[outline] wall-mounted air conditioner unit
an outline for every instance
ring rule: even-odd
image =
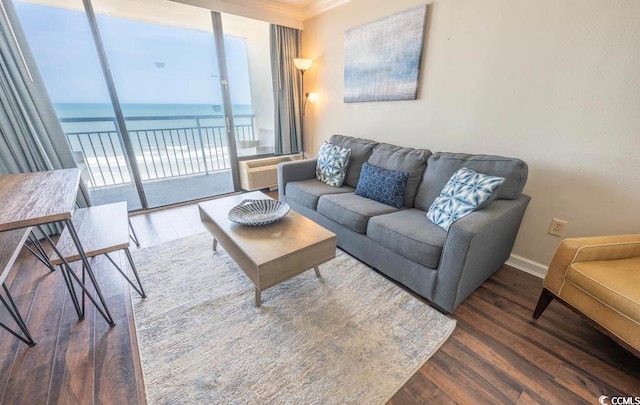
[[[282,162],[287,162],[301,159],[301,155],[291,155],[287,156],[282,156],[250,160],[240,161],[239,164],[241,187],[244,190],[250,191],[267,188],[273,188],[277,187],[277,165]]]

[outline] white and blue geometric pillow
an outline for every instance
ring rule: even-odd
[[[434,200],[427,213],[427,218],[447,232],[453,222],[469,214],[491,199],[494,192],[506,179],[500,177],[490,176],[479,173],[467,168],[461,168],[451,177],[443,189],[440,195]]]
[[[351,149],[338,146],[325,141],[321,146],[317,160],[316,169],[316,178],[321,181],[333,187],[341,187],[344,181],[351,154]]]

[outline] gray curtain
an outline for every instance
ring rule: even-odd
[[[271,56],[271,64],[273,80],[275,115],[275,151],[276,155],[302,152],[303,143],[301,121],[301,80],[300,73],[293,64],[293,59],[300,56],[300,30],[272,24],[270,28]]]
[[[30,51],[13,6],[11,0],[0,0],[0,174],[42,171],[77,167],[71,151]],[[84,207],[89,203],[88,193],[83,187],[77,202]]]

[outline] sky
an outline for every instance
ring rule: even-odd
[[[97,15],[98,25],[120,102],[133,104],[144,103],[183,104],[221,104],[222,100],[213,33],[158,25],[111,17]],[[15,1],[15,8],[53,103],[109,103],[109,97],[86,16],[83,12]],[[251,104],[246,46],[243,39],[235,37],[224,37],[232,104]]]

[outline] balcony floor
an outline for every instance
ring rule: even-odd
[[[149,208],[153,208],[234,192],[231,170],[225,170],[206,174],[200,174],[148,181],[142,181]],[[136,191],[132,182],[121,185],[91,189],[92,203],[96,205],[105,204],[121,201],[127,201],[129,211],[137,210],[142,208]]]

